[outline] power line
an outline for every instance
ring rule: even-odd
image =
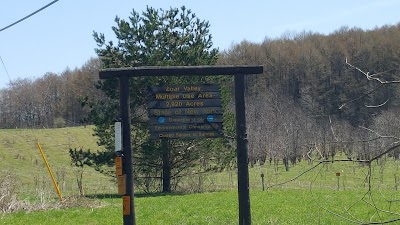
[[[32,13],[17,21],[1,29],[0,28],[0,32],[1,32],[15,25],[32,16],[41,11],[50,6],[60,0],[55,0],[53,1],[39,9]]]
[[[1,56],[0,55],[0,59],[5,70],[8,77],[10,81],[11,84],[12,82],[10,76],[7,69]]]

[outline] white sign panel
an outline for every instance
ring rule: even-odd
[[[122,151],[122,129],[121,122],[115,122],[115,149],[116,153],[118,151]]]

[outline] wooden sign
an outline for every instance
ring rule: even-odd
[[[118,176],[121,176],[123,174],[122,167],[122,157],[119,157],[119,156],[115,158],[116,171],[116,175]]]
[[[150,119],[150,123],[151,125],[158,124],[172,124],[181,123],[185,124],[194,123],[222,123],[223,121],[223,116],[221,115],[202,115],[198,116],[174,116],[168,117],[164,116],[156,117],[151,117]]]
[[[149,101],[148,106],[150,122],[150,128],[151,138],[155,139],[164,138],[173,138],[171,139],[182,138],[186,139],[195,138],[214,138],[223,136],[222,129],[223,115],[222,104],[219,85],[170,85],[168,86],[154,86],[149,88],[149,93],[148,97]]]
[[[157,101],[164,100],[184,100],[203,99],[220,99],[220,93],[216,91],[212,91],[208,92],[195,92],[175,93],[162,92],[158,93],[151,92],[148,94],[148,98],[150,101],[155,100],[159,100]]]
[[[184,139],[203,138],[216,138],[223,137],[223,133],[218,131],[180,131],[172,132],[168,131],[162,132],[151,132],[151,138],[154,139],[166,138],[169,139]]]
[[[195,124],[160,124],[150,125],[150,129],[153,131],[157,132],[162,131],[196,131],[206,131],[215,130],[222,131],[222,123],[199,123]]]
[[[131,214],[130,203],[130,196],[122,196],[123,204],[123,216],[129,216]]]
[[[153,86],[149,88],[149,92],[152,93],[184,93],[189,92],[187,93],[194,92],[219,92],[220,88],[220,86],[219,85],[209,84],[202,84],[198,85],[178,85],[158,86]]]
[[[221,107],[205,107],[201,108],[180,108],[160,109],[149,109],[149,115],[150,117],[159,116],[184,116],[205,115],[222,115],[222,111]]]
[[[196,100],[170,100],[156,101],[152,101],[148,103],[148,108],[156,109],[165,108],[178,108],[199,107],[221,107],[221,100],[219,99],[198,99]]]
[[[122,195],[126,194],[126,175],[120,175],[122,176],[117,176],[118,188],[118,194]]]

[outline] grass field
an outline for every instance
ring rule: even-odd
[[[347,224],[389,221],[400,218],[400,194],[397,190],[399,169],[399,163],[389,158],[373,163],[370,173],[367,166],[352,162],[311,163],[299,162],[287,172],[280,163],[277,168],[273,164],[257,165],[250,169],[250,187],[252,218],[253,224]],[[68,148],[98,149],[91,127],[78,127],[72,128],[29,130],[0,130],[0,171],[11,174],[17,185],[18,198],[34,203],[43,198],[48,205],[57,205],[57,197],[35,142],[40,142],[65,196],[73,196],[78,194],[76,179],[77,169],[71,166],[68,152]],[[236,171],[225,171],[221,172],[189,176],[182,182],[188,190],[205,192],[196,194],[150,195],[138,194],[135,200],[135,211],[138,224],[238,224],[237,180]],[[116,185],[110,178],[99,173],[90,168],[85,168],[83,181],[87,198],[78,199],[77,202],[90,202],[86,204],[70,204],[75,207],[66,207],[64,203],[54,209],[34,211],[30,210],[1,214],[0,224],[122,224],[122,203],[120,197],[116,196]],[[292,179],[312,167],[316,167],[296,179],[281,185],[277,185]],[[262,191],[261,173],[265,175],[264,184],[266,191]],[[338,154],[337,159],[345,157]]]
[[[267,191],[251,191],[251,207],[253,224],[351,224],[346,220],[342,219],[327,211],[328,210],[346,217],[352,220],[360,220],[364,222],[375,221],[395,219],[400,216],[381,212],[378,215],[373,207],[359,202],[361,193],[357,191],[337,191],[319,190],[311,192],[303,190],[290,190],[283,189]],[[135,197],[136,216],[137,224],[238,224],[237,194],[234,190],[227,192],[218,192],[197,194],[142,197]],[[122,217],[121,200],[118,198],[102,199],[102,207],[73,208],[26,213],[21,212],[3,215],[1,219],[0,224],[66,224],[122,224]],[[399,205],[391,205],[378,200],[375,204],[384,210],[400,211]]]
[[[49,163],[53,173],[64,195],[79,194],[76,181],[78,173],[78,168],[71,166],[69,154],[69,149],[80,148],[95,150],[102,150],[97,146],[95,137],[92,136],[93,132],[93,127],[87,127],[77,127],[53,129],[0,129],[0,172],[12,174],[18,184],[19,190],[19,194],[23,196],[31,196],[36,195],[39,190],[45,194],[49,194],[53,192],[53,185],[37,145],[38,141],[39,142]],[[94,194],[115,191],[114,183],[110,178],[96,171],[91,168],[85,167],[83,174],[83,183],[86,194]]]

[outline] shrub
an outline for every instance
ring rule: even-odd
[[[61,117],[58,117],[54,119],[53,124],[54,122],[54,127],[59,128],[65,127],[66,123],[65,119]]]

